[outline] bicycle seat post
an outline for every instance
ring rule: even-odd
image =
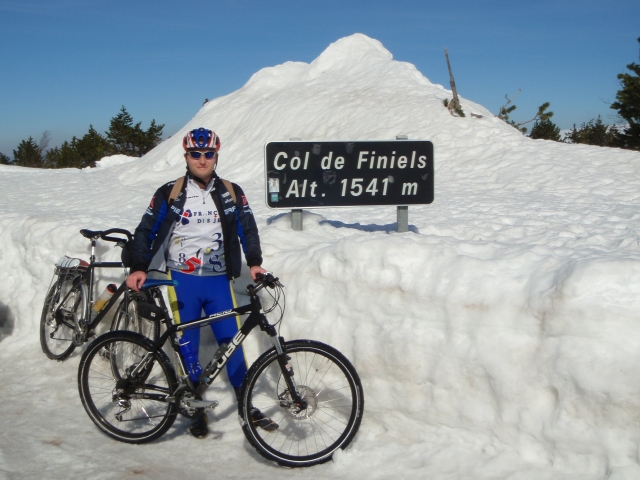
[[[96,242],[96,238],[94,237],[95,238],[91,238],[91,251],[90,262],[91,264],[95,263],[95,252]]]

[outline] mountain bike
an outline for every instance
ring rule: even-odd
[[[202,394],[218,376],[231,356],[256,326],[266,333],[273,346],[259,357],[248,370],[242,385],[238,408],[240,422],[245,436],[260,455],[283,466],[296,467],[310,466],[328,461],[337,449],[346,447],[354,437],[361,422],[364,404],[363,389],[356,370],[346,357],[333,347],[314,340],[285,341],[277,332],[284,314],[284,293],[282,284],[271,273],[259,277],[256,285],[247,286],[250,304],[221,312],[185,324],[173,324],[166,309],[150,304],[139,303],[139,315],[165,323],[166,331],[154,342],[137,333],[118,331],[105,333],[93,341],[84,353],[79,364],[78,385],[83,406],[91,419],[102,432],[119,441],[138,444],[156,440],[169,430],[179,413],[189,417],[198,408],[212,409],[218,406],[218,401],[202,400]],[[163,347],[171,347],[180,372],[187,372],[179,347],[179,333],[189,328],[198,328],[228,317],[249,314],[239,331],[229,344],[222,344],[204,369],[197,382],[192,382],[187,374],[178,374]],[[251,418],[251,410],[254,406],[279,427],[266,432]],[[266,288],[272,289],[273,306],[264,312],[258,292]],[[271,325],[265,314],[280,307],[280,319]]]
[[[95,255],[97,239],[115,243],[124,249],[132,237],[130,231],[114,228],[103,231],[95,231],[84,229],[79,232],[92,243],[90,261],[64,256],[56,263],[53,277],[45,299],[40,325],[40,338],[42,350],[49,358],[61,361],[67,358],[74,350],[93,336],[96,328],[120,297],[125,294],[113,317],[111,330],[127,330],[136,332],[155,340],[159,335],[159,323],[141,318],[137,312],[137,306],[140,302],[165,303],[158,286],[175,283],[170,281],[148,280],[140,293],[130,291],[123,282],[99,311],[94,310],[94,270],[98,268],[123,268],[126,276],[126,255],[123,255],[124,262],[97,262]]]

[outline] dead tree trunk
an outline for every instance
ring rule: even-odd
[[[456,87],[454,78],[450,64],[448,53],[445,46],[444,50],[450,77],[450,83],[453,95],[453,99],[447,103],[447,107],[452,115],[456,114],[459,116],[464,116],[459,100]]]

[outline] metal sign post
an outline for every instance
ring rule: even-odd
[[[301,209],[292,209],[291,212],[291,225],[293,230],[298,231],[302,231],[303,229],[303,210]]]
[[[408,231],[408,206],[397,206],[397,232],[404,233]]]
[[[294,231],[303,231],[303,213],[302,209],[291,209],[291,226]],[[292,137],[289,141],[299,141],[302,139],[298,137]]]
[[[408,206],[397,206],[397,233],[404,233],[408,231],[409,220],[408,219]],[[408,135],[397,135],[395,140],[408,140]]]

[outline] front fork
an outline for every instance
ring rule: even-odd
[[[274,333],[268,332],[277,354],[277,359],[284,379],[294,404],[299,410],[303,410],[307,408],[307,401],[302,398],[298,390],[294,377],[294,371],[289,362],[290,358],[286,353],[285,341],[283,337],[279,337]]]

